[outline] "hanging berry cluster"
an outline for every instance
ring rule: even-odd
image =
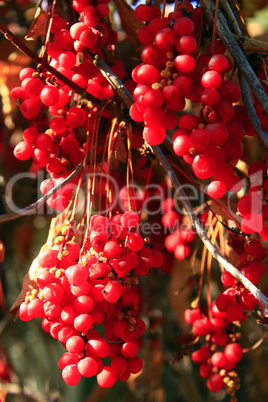
[[[237,401],[234,397],[235,392],[240,388],[240,382],[237,371],[239,362],[243,356],[243,350],[240,342],[241,334],[236,328],[235,324],[238,322],[242,323],[246,321],[251,311],[253,311],[258,302],[254,296],[227,271],[223,271],[221,278],[221,282],[226,290],[217,297],[216,301],[212,304],[210,309],[197,307],[185,310],[185,318],[186,322],[192,325],[192,330],[193,334],[206,342],[197,350],[191,354],[193,362],[200,365],[200,375],[207,379],[207,388],[213,392],[216,392],[225,387],[227,393],[233,396],[233,401]],[[230,239],[230,246],[240,255],[238,260],[236,266],[251,282],[255,284],[259,282],[260,276],[264,275],[266,269],[261,260],[265,258],[266,254],[266,250],[262,245],[259,239],[253,239],[247,242],[242,236],[236,238]]]
[[[195,237],[195,232],[188,227],[183,227],[183,216],[178,213],[175,208],[175,203],[174,199],[170,198],[166,198],[162,203],[161,207],[164,213],[162,217],[162,224],[165,229],[171,230],[171,233],[166,236],[164,242],[166,250],[170,252],[174,253],[175,258],[180,261],[184,260],[190,257],[191,251],[190,244],[194,241]]]
[[[105,388],[113,386],[117,380],[126,381],[132,373],[137,374],[142,368],[144,362],[137,356],[139,348],[137,338],[144,333],[146,327],[145,322],[138,317],[140,297],[137,287],[140,275],[145,276],[150,269],[157,268],[162,264],[162,255],[147,242],[134,230],[139,222],[139,216],[131,210],[121,215],[117,214],[110,219],[100,215],[95,215],[91,218],[89,239],[83,248],[88,250],[85,254],[76,243],[68,240],[69,231],[67,227],[53,240],[52,248],[41,251],[38,257],[39,268],[36,278],[37,287],[27,293],[25,300],[20,306],[19,315],[22,320],[26,321],[39,317],[43,319],[42,326],[52,337],[59,340],[67,350],[59,360],[59,366],[62,370],[62,377],[67,384],[74,385],[78,383],[82,376],[89,377],[97,375],[98,384]],[[104,338],[94,327],[101,324],[105,327]],[[102,358],[111,357],[111,365],[104,365]]]

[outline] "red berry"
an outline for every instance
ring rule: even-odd
[[[128,247],[131,251],[138,252],[143,248],[144,242],[142,238],[139,234],[133,232],[131,233],[130,233],[128,237],[127,244]]]
[[[223,197],[226,192],[226,188],[225,184],[221,181],[218,181],[214,180],[208,185],[207,189],[207,193],[211,198],[216,199]]]
[[[85,377],[91,377],[97,374],[98,370],[98,365],[97,361],[93,358],[89,357],[85,357],[78,362],[77,366],[79,373],[83,375]]]
[[[214,374],[210,376],[207,381],[207,386],[209,390],[213,392],[217,392],[221,390],[224,386],[225,384],[223,380],[223,377],[219,374]]]
[[[105,388],[109,388],[113,386],[116,383],[117,379],[117,375],[115,374],[110,366],[104,366],[103,370],[97,376],[97,381],[100,387]]]
[[[228,360],[228,361],[237,363],[239,361],[242,359],[243,353],[242,348],[239,343],[235,342],[230,344],[225,347],[224,352],[225,355]]]
[[[129,228],[135,227],[139,222],[139,218],[138,214],[134,211],[126,211],[121,217],[121,224],[126,227]]]
[[[18,143],[14,149],[14,156],[19,160],[26,160],[30,158],[33,154],[34,149],[30,143],[25,141],[21,141],[23,142]]]
[[[76,385],[80,380],[82,376],[79,372],[76,364],[71,364],[64,367],[64,368],[62,372],[62,377],[65,382],[69,385]]]

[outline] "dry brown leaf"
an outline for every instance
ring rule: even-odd
[[[115,158],[124,163],[126,162],[127,158],[127,151],[123,137],[121,132],[118,132],[117,141],[116,143]]]
[[[116,3],[118,13],[120,17],[123,30],[126,32],[129,37],[129,38],[134,45],[140,47],[141,45],[140,41],[138,39],[137,34],[137,30],[141,28],[144,24],[139,20],[137,18],[134,11],[131,8],[124,0],[114,0],[115,5]]]
[[[37,256],[33,261],[28,271],[24,277],[21,291],[19,295],[13,304],[10,310],[10,314],[15,314],[15,320],[18,316],[18,310],[21,303],[25,300],[25,296],[28,291],[30,291],[36,287],[36,278],[37,274],[40,269],[40,265],[39,265]],[[48,235],[47,242],[41,247],[40,252],[47,249],[52,247],[54,238],[57,237],[65,223],[66,222],[67,214],[68,213],[64,212],[63,213],[52,219]]]
[[[232,199],[229,197],[225,196],[221,198],[216,200],[211,200],[211,210],[216,214],[220,216],[225,220],[227,220],[231,219],[235,222],[240,226],[240,223],[242,219],[239,215],[236,215],[237,207],[237,200]]]
[[[35,15],[30,28],[26,36],[25,37],[26,40],[33,40],[35,41],[38,37],[39,36],[46,36],[47,29],[48,25],[48,19],[49,17],[47,13],[43,11],[39,6],[36,11]]]

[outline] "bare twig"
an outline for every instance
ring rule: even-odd
[[[248,37],[250,36],[248,32],[244,17],[240,8],[240,6],[237,0],[228,0],[228,3],[235,17],[241,31],[242,31],[243,35],[247,35]]]
[[[247,111],[247,115],[252,126],[258,137],[266,149],[267,147],[268,149],[268,132],[264,130],[257,115],[256,111],[253,104],[249,86],[248,83],[243,74],[239,74],[239,77],[242,94],[242,97],[244,105]]]
[[[108,66],[101,57],[97,54],[98,55],[95,55],[93,63],[99,69],[101,73],[107,80],[109,82],[113,89],[128,108],[132,105],[134,101],[132,96],[123,84],[119,79]]]
[[[232,33],[229,28],[223,13],[219,9],[218,15],[217,32],[222,41],[225,45],[229,51],[233,58],[236,63],[239,70],[245,77],[248,82],[254,93],[256,98],[263,109],[266,115],[268,116],[268,97],[263,88],[254,71],[245,56],[235,39]],[[214,22],[215,5],[212,0],[201,0],[201,4],[207,20],[212,27]]]
[[[23,216],[29,215],[38,210],[46,201],[46,200],[67,184],[79,174],[83,167],[83,160],[70,175],[61,182],[59,183],[49,191],[42,197],[35,202],[24,208],[7,214],[0,215],[0,223],[2,223],[16,219]]]
[[[52,67],[51,65],[41,58],[40,58],[19,39],[0,22],[0,30],[11,43],[15,46],[22,52],[32,59],[36,64],[42,64],[43,69],[49,72],[65,84],[69,86],[75,93],[79,94],[83,98],[91,102],[96,106],[102,108],[111,113],[117,117],[123,118],[123,113],[119,106],[114,102],[107,104],[107,101],[101,100],[95,97],[82,88],[76,84],[71,80]]]
[[[206,247],[217,261],[241,283],[245,286],[244,287],[250,291],[260,303],[262,303],[264,307],[268,308],[268,300],[264,294],[254,285],[236,268],[226,259],[212,243],[207,236],[203,227],[196,215],[178,179],[160,148],[159,146],[149,146],[152,150],[161,164],[172,183],[187,213],[191,219],[194,228],[202,241]]]
[[[250,38],[244,26],[239,14],[236,9],[235,15],[232,8],[232,7],[227,0],[220,0],[220,7],[224,14],[233,33],[233,35],[240,47],[244,53],[253,53],[264,54],[268,53],[268,43],[254,38]],[[244,36],[247,35],[247,37]]]
[[[243,34],[242,33],[239,25],[237,20],[229,3],[228,0],[220,0],[220,7],[228,21],[229,24],[232,29],[232,31],[237,33],[239,35]]]
[[[245,38],[245,37],[234,34],[234,37],[245,54],[246,53],[252,53],[267,54],[268,52],[268,43],[257,39],[251,38]]]

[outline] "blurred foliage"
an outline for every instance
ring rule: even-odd
[[[240,6],[244,16],[247,17],[251,17],[254,15],[257,10],[261,10],[266,7],[267,7],[267,1],[265,0],[253,0],[255,1],[247,0],[241,0],[239,3]]]

